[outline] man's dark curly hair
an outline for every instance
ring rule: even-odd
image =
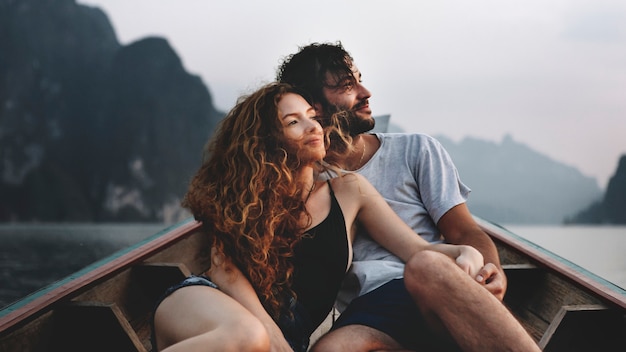
[[[309,93],[314,103],[320,103],[325,112],[330,114],[337,111],[330,107],[323,93],[323,87],[335,88],[327,84],[327,73],[334,75],[337,81],[345,77],[350,77],[356,79],[353,75],[352,68],[353,58],[343,47],[340,41],[333,43],[313,43],[303,47],[300,47],[298,52],[285,57],[277,71],[276,80],[282,83],[287,83],[304,90]]]

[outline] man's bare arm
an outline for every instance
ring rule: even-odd
[[[477,280],[483,284],[490,292],[500,300],[502,300],[506,291],[507,285],[507,280],[503,270],[500,264],[500,259],[495,244],[491,239],[478,225],[474,220],[466,204],[459,204],[443,215],[437,225],[447,242],[454,244],[461,244],[473,246],[484,256],[485,267],[479,273]]]

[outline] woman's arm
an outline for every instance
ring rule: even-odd
[[[211,252],[211,267],[207,273],[213,282],[218,285],[219,289],[237,301],[261,321],[266,328],[269,334],[271,343],[271,351],[293,351],[287,342],[279,327],[263,307],[253,287],[247,278],[243,274],[229,259],[218,253],[216,249],[212,247]]]
[[[357,220],[374,240],[405,262],[414,254],[423,250],[431,250],[443,253],[456,261],[461,268],[473,277],[475,277],[484,264],[482,255],[476,250],[469,246],[461,246],[445,244],[430,244],[417,234],[394,212],[376,189],[363,176],[356,174],[356,182],[348,181],[342,184],[353,184],[347,187],[357,187],[351,191],[360,206],[357,215]]]
[[[477,276],[484,265],[484,257],[478,250],[471,246],[465,245],[457,245],[440,243],[438,244],[431,244],[425,249],[436,251],[444,254],[455,260],[456,264],[465,272],[473,278]]]

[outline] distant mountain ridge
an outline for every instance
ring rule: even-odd
[[[435,136],[449,152],[459,171],[462,181],[472,189],[468,205],[474,214],[494,222],[508,224],[558,224],[600,198],[603,194],[595,179],[585,176],[575,168],[553,160],[521,143],[515,141],[509,134],[499,143],[468,137],[457,143],[444,136]]]
[[[193,173],[199,167],[203,145],[225,113],[216,110],[209,90],[200,78],[185,71],[177,54],[164,38],[146,38],[125,46],[120,45],[109,21],[101,10],[76,4],[74,0],[0,0],[0,156],[0,222],[13,221],[68,222],[172,221],[187,215],[180,209],[179,202]],[[555,224],[571,217],[603,197],[596,181],[573,168],[553,160],[508,137],[498,144],[469,137],[457,143],[443,136],[437,136],[451,154],[463,181],[473,189],[469,203],[472,212],[486,219],[500,223],[534,223]],[[608,193],[603,204],[617,204]],[[400,132],[398,127],[391,122],[389,132]],[[620,170],[618,179],[623,180],[626,172]],[[617,199],[626,199],[619,190]]]

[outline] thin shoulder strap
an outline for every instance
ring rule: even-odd
[[[334,196],[334,192],[332,187],[331,184],[330,179],[326,180],[326,181],[328,185],[330,190],[330,194]]]

